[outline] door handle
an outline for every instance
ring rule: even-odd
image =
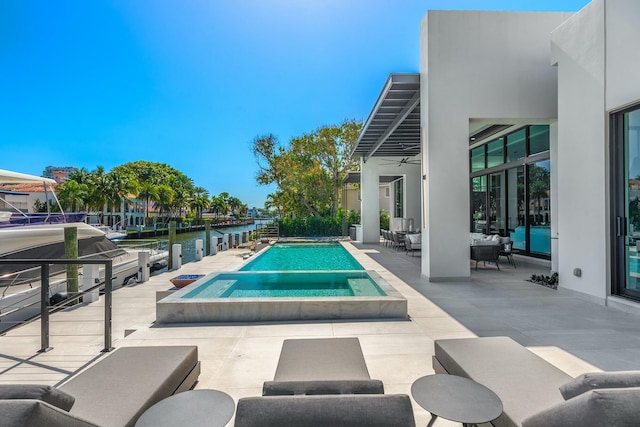
[[[617,216],[619,217],[616,217],[616,235],[617,237],[621,237],[622,236],[621,231],[621,217]]]

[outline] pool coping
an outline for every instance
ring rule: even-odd
[[[331,270],[335,272],[366,272],[386,294],[386,296],[294,297],[249,298],[180,298],[218,275],[226,273],[241,273],[246,274],[257,273],[249,271],[243,272],[237,270],[212,272],[201,279],[175,292],[156,302],[156,323],[193,323],[255,321],[325,320],[344,319],[408,319],[407,299],[374,270]],[[304,270],[299,272],[320,272],[317,270]],[[272,271],[272,273],[281,273],[284,271]]]

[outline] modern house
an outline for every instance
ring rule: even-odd
[[[640,309],[640,252],[636,243],[640,236],[640,50],[634,47],[640,39],[640,3],[636,0],[594,0],[577,13],[462,11],[428,11],[421,24],[421,61],[419,74],[390,74],[351,155],[361,159],[362,226],[364,243],[379,241],[378,183],[381,176],[398,175],[394,189],[396,208],[392,214],[392,230],[405,218],[415,218],[422,233],[422,274],[432,282],[469,278],[469,232],[508,235],[521,255],[550,260],[552,270],[559,272],[559,289],[597,302],[631,310]]]

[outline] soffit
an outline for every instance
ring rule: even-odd
[[[373,109],[364,125],[363,129],[351,154],[352,157],[362,157],[366,160],[371,157],[391,156],[410,157],[420,153],[420,73],[402,74],[395,73],[390,75]]]

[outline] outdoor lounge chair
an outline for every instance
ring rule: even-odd
[[[284,341],[274,379],[263,384],[263,395],[322,394],[350,394],[354,393],[375,394],[384,394],[384,388],[381,381],[371,379],[364,359],[358,338],[327,338],[323,339],[289,339]]]
[[[472,379],[491,389],[502,401],[503,413],[491,423],[497,427],[555,427],[578,426],[582,427],[623,426],[637,426],[640,419],[640,371],[614,372],[600,372],[581,375],[575,379],[508,337],[482,337],[472,338],[436,340],[433,367],[436,373],[456,375]]]
[[[116,350],[81,372],[57,389],[45,386],[0,386],[0,424],[4,427],[132,427],[143,412],[160,400],[193,387],[200,373],[197,346],[158,346],[154,347],[124,347]]]
[[[474,242],[471,248],[471,253],[470,258],[476,262],[475,268],[477,272],[478,262],[480,261],[484,262],[485,267],[487,261],[495,263],[498,270],[500,269],[499,264],[499,255],[501,248],[500,242],[492,240],[482,240]]]
[[[344,427],[415,427],[414,415],[409,395],[385,395],[382,382],[370,378],[358,338],[329,338],[325,339],[289,339],[284,342],[273,381],[264,382],[263,396],[242,398],[238,401],[234,427],[272,427],[290,425],[301,427],[321,426]]]

